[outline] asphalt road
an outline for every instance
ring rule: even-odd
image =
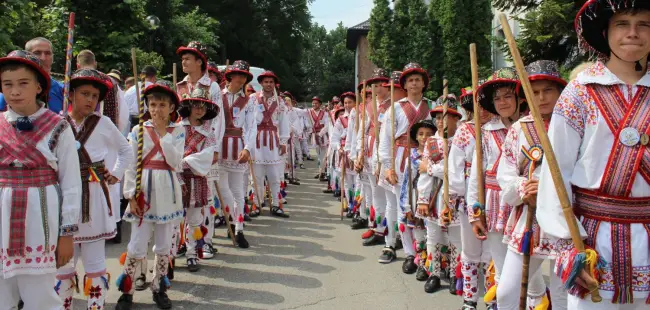
[[[184,258],[177,259],[177,267],[169,294],[175,309],[368,309],[376,310],[383,309],[459,309],[462,303],[461,297],[449,295],[443,279],[443,290],[433,294],[423,292],[423,282],[418,282],[413,275],[406,275],[401,272],[403,253],[398,250],[398,261],[387,265],[378,264],[377,260],[382,246],[362,247],[360,235],[364,231],[354,231],[349,228],[350,220],[339,220],[339,203],[329,194],[322,194],[325,184],[312,178],[316,173],[316,161],[306,161],[307,170],[296,170],[302,186],[289,185],[286,210],[292,217],[288,219],[280,219],[269,216],[268,209],[246,226],[246,236],[252,246],[248,249],[234,248],[229,240],[225,238],[225,229],[217,230],[214,242],[219,252],[213,259],[201,261],[202,269],[196,273],[187,272]],[[107,299],[107,309],[112,309],[120,294],[113,283],[122,270],[117,259],[126,248],[129,233],[127,228],[122,245],[107,244],[108,269],[112,276],[111,287]],[[135,294],[135,309],[155,309],[149,289]],[[75,309],[84,309],[83,295],[76,294]],[[148,263],[152,267],[152,255]]]

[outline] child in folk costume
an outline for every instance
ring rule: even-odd
[[[416,215],[424,218],[426,229],[426,246],[429,276],[424,286],[425,292],[432,293],[440,289],[441,262],[443,257],[442,248],[447,247],[448,266],[453,273],[450,277],[450,284],[449,289],[452,294],[456,294],[456,278],[455,273],[457,262],[457,258],[460,253],[461,246],[460,233],[460,218],[459,214],[463,207],[464,201],[456,197],[449,197],[450,201],[444,202],[444,186],[443,182],[444,170],[444,142],[443,130],[438,130],[436,135],[426,140],[425,152],[428,156],[424,156],[420,177],[418,181],[418,207]],[[456,131],[458,121],[462,118],[462,114],[457,110],[458,103],[456,97],[450,93],[446,98],[448,105],[447,111],[448,115],[446,121],[449,146]],[[444,98],[440,97],[437,102],[437,106],[429,113],[435,119],[436,127],[440,129],[444,128],[443,105]],[[423,274],[420,272],[420,280]]]
[[[421,172],[419,166],[428,158],[434,158],[439,161],[441,154],[436,148],[434,154],[426,149],[426,142],[436,133],[437,128],[432,120],[423,120],[411,127],[410,133],[411,139],[418,144],[417,150],[413,150],[411,154],[412,165],[411,170],[407,172],[412,179],[412,190],[410,198],[407,189],[409,180],[405,177],[401,185],[404,189],[400,198],[400,204],[409,205],[417,205],[419,184],[422,177],[427,171]],[[418,267],[415,278],[419,281],[425,281],[429,277],[425,265],[428,261],[426,247],[427,232],[424,220],[425,216],[421,215],[416,212],[416,219],[412,222],[406,224],[411,227],[415,241],[416,254],[417,256],[415,261]]]
[[[384,205],[380,207],[379,203],[375,204],[375,217],[382,216],[386,221],[385,247],[397,248],[399,233],[396,223],[398,218],[397,213],[398,206],[393,191],[394,187],[385,179],[385,170],[381,165],[381,156],[379,161],[375,160],[373,169],[379,170],[377,187],[375,189],[376,195],[384,195],[383,199],[377,198],[380,202],[383,201]],[[380,132],[379,136],[382,137],[383,130],[391,130],[391,128],[384,126],[388,115],[391,111],[391,105],[406,97],[406,91],[400,85],[401,71],[393,71],[390,78],[393,82],[393,89],[392,98],[389,98],[385,112],[379,115]],[[390,93],[391,82],[385,82],[381,85]],[[393,260],[381,260],[382,257],[386,258],[383,249],[380,258],[380,262],[390,263]],[[378,148],[380,143],[376,143]]]
[[[79,162],[73,133],[67,121],[44,107],[44,102],[49,90],[50,76],[43,70],[37,57],[25,51],[12,51],[0,60],[0,70],[1,90],[8,105],[7,110],[0,115],[0,207],[3,220],[0,224],[0,299],[6,308],[13,308],[22,298],[26,309],[62,309],[62,301],[51,286],[55,283],[56,268],[67,264],[74,254],[73,235],[78,229],[81,200],[81,179],[79,175]],[[36,292],[29,295],[25,292]]]
[[[209,213],[208,200],[210,193],[208,181],[206,177],[210,172],[216,155],[215,150],[216,141],[210,121],[219,115],[219,108],[210,100],[209,95],[203,88],[195,88],[190,95],[181,101],[181,108],[177,111],[182,118],[180,125],[184,126],[186,132],[184,157],[182,162],[183,168],[182,174],[184,186],[183,206],[186,213],[186,227],[180,227],[185,230],[185,239],[187,264],[189,272],[195,272],[199,270],[198,259],[204,256],[203,248],[204,238],[208,233],[208,229],[203,224],[205,218],[204,213]]]
[[[249,244],[244,235],[244,199],[245,193],[243,184],[248,180],[249,175],[246,170],[255,147],[255,140],[257,133],[255,98],[244,96],[244,86],[251,81],[253,76],[249,71],[250,65],[246,62],[239,59],[226,69],[225,77],[229,82],[228,86],[222,91],[223,103],[223,111],[225,119],[225,132],[219,156],[219,180],[218,184],[223,200],[220,205],[232,216],[236,242],[240,248],[248,248]],[[258,196],[263,193],[254,193]]]
[[[405,66],[400,78],[400,86],[407,91],[407,96],[395,103],[394,114],[387,112],[386,121],[380,133],[379,150],[380,161],[384,170],[384,178],[394,187],[391,195],[387,195],[388,204],[397,206],[397,220],[406,258],[402,267],[403,272],[409,274],[415,273],[417,269],[415,262],[415,249],[412,234],[412,229],[406,224],[413,223],[415,219],[413,210],[407,205],[397,205],[402,191],[401,186],[407,166],[409,155],[417,146],[416,141],[411,141],[408,137],[411,127],[420,120],[430,119],[430,100],[423,96],[423,92],[427,89],[430,79],[428,74],[418,63],[410,63]],[[391,262],[396,258],[394,246],[386,246],[380,259],[381,262]],[[391,145],[392,141],[395,141],[396,150],[392,150]],[[395,129],[394,136],[392,130],[393,125]]]
[[[502,146],[509,127],[519,118],[522,109],[523,101],[519,99],[515,89],[518,84],[518,77],[513,68],[503,68],[493,73],[491,77],[477,89],[477,99],[481,107],[498,116],[482,126],[482,135],[483,165],[485,178],[485,197],[486,205],[482,206],[478,201],[478,177],[484,177],[477,174],[477,164],[475,153],[473,157],[471,170],[466,197],[468,207],[468,215],[473,226],[473,230],[477,238],[481,240],[487,240],[490,253],[496,269],[495,279],[498,285],[500,273],[503,269],[507,247],[503,242],[504,237],[503,232],[512,207],[500,203],[501,189],[496,179],[496,175],[502,153]],[[493,309],[496,305],[494,298],[496,294],[496,284],[486,294],[485,300],[490,303],[487,308]],[[487,224],[486,228],[480,217],[484,214]]]
[[[140,129],[139,125],[134,127],[129,137],[134,154],[138,153],[138,144],[143,143],[142,181],[141,193],[136,192],[136,163],[126,170],[124,196],[130,200],[130,205],[124,216],[125,220],[131,222],[131,237],[127,252],[121,259],[124,264],[124,270],[117,280],[117,285],[122,294],[118,301],[116,309],[131,309],[133,304],[134,282],[136,278],[144,275],[144,271],[140,270],[142,261],[147,259],[146,254],[149,241],[153,233],[155,259],[154,260],[154,277],[151,284],[154,301],[160,309],[171,309],[171,301],[165,292],[170,285],[167,275],[170,261],[173,227],[183,217],[181,176],[186,132],[183,126],[173,121],[174,112],[179,105],[178,95],[166,86],[155,84],[146,88],[143,93],[148,111],[145,116],[144,128]],[[143,141],[138,141],[138,130],[143,130]]]
[[[332,145],[331,140],[334,125],[344,110],[345,109],[337,109],[330,111],[324,111],[328,116],[329,121],[325,128],[327,129],[327,143],[328,147],[327,154],[327,166],[326,170],[329,171],[329,176],[323,180],[328,181],[327,189],[323,190],[324,193],[332,193],[335,198],[340,196],[339,179],[339,175],[335,168],[336,151],[331,148]],[[319,177],[321,175],[319,172]]]
[[[346,92],[340,96],[344,103],[343,114],[338,117],[333,127],[330,143],[331,150],[335,155],[334,159],[335,169],[344,183],[345,188],[341,187],[341,199],[350,199],[350,193],[353,192],[355,181],[356,172],[353,169],[347,152],[344,150],[347,143],[352,143],[352,140],[347,140],[348,136],[348,126],[355,126],[354,111],[356,103],[356,97],[354,93],[350,92]],[[348,218],[352,217],[352,211],[350,208],[347,213]],[[345,174],[343,174],[343,165],[345,165]]]
[[[540,228],[535,218],[533,218],[532,227],[526,227],[527,216],[530,211],[528,205],[536,205],[536,196],[528,193],[537,189],[537,179],[543,155],[539,136],[535,128],[532,116],[525,116],[511,126],[504,141],[502,157],[497,173],[497,179],[502,189],[502,203],[514,206],[506,225],[504,234],[508,236],[508,251],[503,265],[508,266],[501,273],[501,280],[497,290],[497,299],[498,307],[504,309],[516,308],[519,304],[519,294],[522,275],[522,255],[531,255],[529,266],[528,297],[528,307],[545,310],[550,305],[546,293],[546,286],[540,270],[542,262],[546,259],[554,259],[556,255],[554,240],[550,239]],[[550,122],[553,108],[567,82],[560,77],[557,62],[542,60],[531,63],[526,69],[539,105],[540,112],[547,123]],[[551,283],[554,308],[566,309],[566,292],[564,292],[560,278],[552,274]]]
[[[463,202],[458,208],[465,208],[459,211],[461,233],[461,259],[460,259],[462,279],[463,310],[476,310],[479,296],[478,280],[479,274],[479,263],[488,264],[490,260],[490,255],[487,249],[487,244],[477,238],[474,234],[467,214],[469,206],[465,203],[465,197],[467,190],[467,182],[469,178],[475,149],[476,133],[473,119],[474,107],[474,97],[471,88],[462,89],[460,102],[468,117],[467,121],[460,124],[450,144],[448,171],[450,196]],[[495,116],[485,109],[481,108],[478,112],[481,126],[491,120]]]
[[[312,130],[313,140],[318,156],[319,164],[319,174],[315,177],[322,181],[326,181],[325,167],[327,166],[326,155],[329,147],[328,143],[332,134],[327,132],[331,122],[329,113],[322,107],[322,102],[320,98],[315,95],[312,99],[312,108],[307,110],[308,116],[308,121]],[[303,148],[303,157],[309,156],[308,151],[306,154]]]
[[[650,51],[650,1],[590,0],[585,3],[575,19],[576,32],[583,48],[598,55],[600,60],[578,75],[563,91],[554,109],[548,132],[550,142],[557,155],[557,159],[565,184],[554,184],[547,161],[542,164],[537,197],[537,219],[541,228],[546,234],[560,239],[557,244],[558,256],[555,266],[555,273],[562,278],[569,290],[567,309],[609,309],[647,309],[650,303],[649,271],[650,267],[650,178],[649,150],[650,120],[648,105],[650,101],[650,75],[648,71],[648,55]],[[600,273],[581,272],[574,278],[569,277],[573,270],[579,270],[577,254],[556,191],[556,186],[566,186],[569,197],[573,196],[572,209],[577,217],[581,237],[586,239],[586,246],[596,251],[588,256],[600,256]],[[601,303],[595,303],[589,298],[584,284],[594,277],[600,284]]]
[[[300,169],[305,169],[302,157],[302,151],[300,145],[300,138],[305,130],[305,126],[304,111],[301,109],[296,107],[294,101],[293,97],[289,92],[285,91],[282,95],[284,97],[288,107],[287,117],[290,124],[290,151],[286,153],[287,168],[285,172],[289,177],[289,183],[296,185],[300,185],[299,180],[294,175],[290,175],[294,168],[299,165]],[[294,165],[294,167],[290,167],[290,165]]]
[[[251,96],[256,108],[257,135],[255,154],[253,161],[257,187],[256,193],[264,193],[264,180],[266,179],[271,192],[273,204],[270,208],[273,216],[288,218],[282,206],[280,187],[284,169],[284,155],[287,151],[287,143],[290,136],[290,123],[286,115],[288,109],[283,98],[277,95],[275,87],[279,82],[279,78],[271,71],[266,71],[258,76],[257,80],[262,86],[262,91]],[[250,216],[259,216],[264,204],[252,212]]]
[[[385,213],[386,198],[383,188],[377,189],[377,145],[377,141],[380,125],[379,121],[374,121],[380,119],[390,104],[389,91],[381,85],[389,81],[388,72],[383,69],[376,69],[371,78],[365,81],[367,89],[372,92],[373,86],[377,95],[376,102],[367,101],[360,109],[365,109],[365,114],[362,116],[365,118],[364,127],[360,127],[362,122],[360,118],[356,147],[353,155],[356,159],[355,169],[359,172],[359,177],[360,183],[363,188],[367,210],[361,213],[362,218],[351,226],[354,229],[368,228],[368,231],[362,235],[364,246],[369,246],[384,243],[386,226]],[[363,146],[364,154],[360,154]],[[375,112],[379,113],[375,118]],[[360,141],[363,137],[364,141]]]
[[[101,116],[97,111],[100,103],[112,86],[111,81],[94,69],[81,69],[72,74],[70,87],[72,111],[66,118],[70,125],[77,141],[77,150],[80,162],[82,187],[81,212],[81,219],[78,225],[79,231],[74,235],[75,247],[75,259],[57,270],[57,282],[54,288],[64,304],[64,309],[73,309],[73,291],[79,288],[76,270],[77,259],[81,258],[86,273],[83,278],[83,291],[88,298],[87,309],[104,308],[104,300],[109,287],[110,275],[106,273],[105,250],[105,240],[112,238],[116,233],[116,225],[112,212],[119,209],[112,209],[109,186],[119,182],[118,175],[123,175],[126,168],[134,162],[134,155],[130,146],[119,130],[107,116]],[[106,167],[105,160],[108,156],[116,158],[114,167]]]

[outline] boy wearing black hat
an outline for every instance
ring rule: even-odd
[[[43,101],[48,93],[50,77],[41,66],[38,57],[25,51],[14,51],[0,59],[0,88],[8,105],[7,111],[0,114],[0,194],[1,209],[3,221],[0,225],[0,232],[3,242],[0,246],[0,295],[3,304],[12,307],[22,298],[27,309],[61,309],[63,303],[51,286],[55,283],[56,269],[68,263],[73,256],[73,235],[77,232],[81,198],[81,179],[79,175],[79,162],[73,134],[67,122],[61,117],[44,107]],[[38,292],[29,294],[25,292]]]
[[[145,271],[137,269],[142,268],[142,261],[146,260],[148,243],[153,234],[155,259],[154,276],[151,285],[154,301],[160,309],[171,309],[171,301],[165,292],[170,285],[167,275],[171,260],[171,251],[173,228],[183,217],[182,190],[181,178],[178,174],[182,171],[182,167],[186,133],[183,126],[175,122],[176,108],[179,104],[178,95],[167,86],[155,84],[146,88],[143,93],[148,111],[144,116],[147,120],[142,128],[135,126],[128,137],[134,154],[138,152],[139,137],[141,133],[143,140],[142,163],[134,163],[125,172],[124,197],[130,200],[129,209],[125,212],[124,220],[131,222],[131,235],[127,252],[122,254],[120,260],[124,265],[124,271],[118,278],[116,283],[122,294],[117,303],[116,310],[132,309],[136,279],[145,276]],[[137,174],[136,170],[138,165],[142,165],[141,184],[141,191],[136,193]]]
[[[394,117],[389,113],[385,115],[386,120],[382,127],[378,149],[384,175],[389,184],[393,186],[392,195],[387,195],[388,204],[397,206],[397,218],[393,218],[394,213],[386,212],[387,226],[394,225],[397,221],[406,257],[402,267],[404,273],[411,274],[416,271],[417,266],[414,262],[416,253],[413,244],[411,228],[406,225],[415,220],[414,214],[409,205],[398,205],[402,190],[401,186],[410,156],[411,151],[417,147],[416,143],[408,138],[409,129],[416,123],[422,120],[431,119],[429,112],[430,108],[430,101],[422,95],[430,80],[428,74],[418,63],[409,63],[405,67],[400,77],[400,86],[407,90],[407,96],[394,104]],[[396,240],[390,240],[384,249],[386,260],[394,261]],[[396,150],[392,150],[391,144],[394,140]],[[395,129],[394,136],[392,130],[393,125]]]
[[[473,121],[474,105],[474,96],[470,87],[461,90],[460,101],[468,120],[460,124],[450,145],[448,171],[450,196],[461,201],[459,216],[460,220],[461,256],[460,261],[463,286],[462,290],[463,302],[463,310],[475,310],[480,296],[478,287],[479,263],[489,264],[490,260],[489,252],[482,250],[483,242],[476,238],[472,230],[472,226],[469,222],[467,212],[470,207],[465,204],[465,197],[467,189],[467,181],[470,174],[476,139],[475,126]],[[479,112],[480,125],[483,125],[493,118],[492,114],[486,110],[481,108]]]
[[[442,270],[441,263],[443,254],[441,249],[447,246],[448,268],[455,272],[461,245],[460,239],[459,214],[462,210],[456,198],[450,196],[450,201],[444,202],[444,186],[443,182],[444,176],[444,138],[443,134],[444,122],[444,99],[448,104],[446,126],[448,137],[453,139],[459,121],[463,116],[457,109],[458,102],[454,94],[449,94],[446,99],[440,96],[435,107],[430,113],[438,129],[437,134],[426,141],[425,152],[430,155],[424,158],[417,185],[418,192],[416,217],[422,218],[425,222],[426,230],[426,248],[428,264],[428,278],[424,286],[425,292],[432,293],[440,289],[440,275]],[[452,294],[456,294],[456,277],[454,272],[450,278],[449,289]],[[418,268],[418,275],[420,281],[424,278],[423,268]],[[422,261],[419,267],[423,266]]]
[[[650,292],[647,279],[650,262],[650,172],[649,151],[650,119],[648,105],[650,101],[650,75],[647,70],[650,47],[650,1],[590,0],[585,3],[575,19],[575,28],[584,49],[599,56],[599,60],[584,71],[564,89],[554,109],[548,131],[549,141],[556,152],[559,166],[569,197],[573,197],[572,208],[579,221],[579,228],[582,238],[586,238],[586,246],[594,250],[604,262],[597,278],[603,302],[593,303],[584,284],[595,274],[578,270],[575,280],[566,276],[580,266],[575,266],[577,252],[571,242],[571,236],[552,179],[552,174],[545,160],[542,165],[537,196],[537,219],[542,230],[553,237],[560,238],[555,270],[569,288],[568,309],[646,309],[650,303]]]
[[[57,282],[54,288],[64,304],[64,309],[73,309],[73,295],[75,288],[78,288],[76,268],[77,260],[81,259],[84,265],[83,290],[88,299],[87,308],[103,308],[106,292],[109,288],[109,277],[107,273],[105,259],[105,241],[116,235],[116,225],[113,212],[119,210],[112,207],[109,186],[117,184],[127,167],[133,163],[134,157],[131,147],[108,116],[101,116],[98,105],[114,87],[108,77],[93,69],[81,69],[72,74],[70,88],[72,110],[66,117],[77,141],[77,152],[79,156],[82,186],[81,213],[81,220],[78,224],[79,230],[74,236],[75,246],[75,259],[57,270]],[[112,166],[107,166],[110,158]]]

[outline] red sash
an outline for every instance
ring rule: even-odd
[[[164,170],[173,171],[172,167],[166,162],[164,154],[160,145],[160,139],[155,131],[153,127],[145,127],[146,130],[154,145],[151,151],[144,157],[143,162],[143,166],[145,169],[158,170]],[[160,153],[164,160],[153,160],[153,157],[159,153]],[[166,130],[170,134],[173,132],[174,128],[169,126]]]
[[[58,184],[58,175],[48,164],[43,154],[36,148],[36,144],[45,137],[61,122],[63,118],[48,110],[32,122],[34,129],[30,131],[18,131],[8,122],[4,116],[0,115],[0,187],[11,187],[11,204],[9,244],[7,252],[7,256],[25,256],[25,230],[28,196],[28,188],[33,187],[38,187],[42,197],[45,186]],[[25,166],[21,168],[14,168],[11,164],[15,161],[21,162]],[[43,200],[41,200],[41,207],[47,209]],[[48,241],[48,234],[46,233],[46,246]]]
[[[322,109],[318,111],[318,114],[316,114],[315,110],[311,109],[309,111],[311,117],[313,121],[313,131],[314,133],[318,133],[324,126],[324,125],[320,123],[323,117],[325,112]]]
[[[427,102],[423,99],[420,103],[417,110],[414,107],[408,100],[402,101],[401,100],[400,105],[406,116],[409,122],[408,129],[406,135],[410,130],[411,126],[420,121],[425,119],[429,115],[429,111]]]
[[[600,188],[594,193],[603,198],[597,199],[609,204],[598,206],[609,215],[607,221],[611,222],[612,267],[614,290],[613,303],[633,303],[633,284],[636,280],[632,278],[632,252],[630,244],[632,239],[630,223],[640,223],[645,225],[650,238],[650,224],[644,222],[642,217],[629,219],[628,212],[621,211],[621,207],[627,206],[633,208],[636,199],[647,199],[647,197],[630,198],[631,190],[637,173],[640,173],[646,182],[650,183],[650,151],[647,146],[639,144],[632,146],[626,146],[622,144],[619,138],[621,131],[626,128],[636,128],[640,134],[650,134],[650,110],[646,107],[650,99],[650,90],[646,87],[640,87],[631,102],[626,99],[618,86],[588,85],[586,90],[595,103],[608,126],[614,136],[614,142],[601,183]],[[583,216],[583,224],[586,228],[588,234],[587,245],[594,246],[600,222],[603,218],[589,207],[588,199],[582,199],[590,194],[578,188],[574,205],[575,214]],[[627,203],[619,204],[612,201],[627,201]],[[650,304],[650,298],[645,302]]]
[[[193,128],[195,127],[191,125],[185,125],[186,135],[184,153],[184,157],[199,152],[199,145],[204,141],[206,137],[202,134]]]
[[[260,136],[262,136],[263,144],[265,146],[269,146],[270,150],[274,150],[274,143],[279,145],[279,139],[277,131],[277,127],[273,123],[272,116],[278,106],[278,102],[274,102],[269,106],[262,94],[261,93],[258,97],[259,102],[264,106],[263,117],[262,121],[257,127],[258,132],[256,140],[256,148],[260,149],[261,146],[260,141]],[[269,139],[269,134],[272,137]],[[269,141],[270,139],[270,147],[269,145]]]
[[[244,96],[238,96],[234,103],[231,105],[228,100],[228,96],[224,93],[222,97],[223,102],[225,122],[226,127],[224,137],[222,143],[222,159],[228,159],[228,141],[233,140],[232,150],[231,150],[234,157],[238,156],[239,150],[239,146],[238,142],[241,141],[243,142],[243,130],[234,126],[233,117],[233,111],[234,107],[239,108],[240,112],[245,107],[248,102],[248,98]]]

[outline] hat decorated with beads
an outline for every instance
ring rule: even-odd
[[[516,91],[516,89],[519,84],[519,78],[514,68],[510,67],[506,67],[496,71],[482,84],[477,88],[477,99],[482,107],[491,113],[496,115],[498,114],[494,105],[493,98],[494,92],[498,89],[504,87],[510,87]]]
[[[96,88],[99,89],[100,93],[98,102],[103,101],[106,96],[107,92],[114,86],[108,77],[108,76],[94,69],[79,69],[73,73],[71,77],[70,86],[71,90],[75,89],[82,85],[91,85]]]
[[[391,87],[391,84],[390,82],[392,79],[394,88],[397,88],[402,89],[402,87],[400,83],[400,78],[402,74],[402,71],[393,71],[391,74],[390,80],[389,80],[382,84],[382,87],[387,87],[387,88]]]
[[[225,76],[228,81],[232,80],[231,79],[232,74],[241,74],[245,75],[247,79],[247,83],[251,83],[249,82],[253,79],[253,75],[254,74],[250,73],[250,67],[249,63],[243,60],[237,60],[233,62],[233,64],[227,67],[226,70]]]
[[[471,87],[467,87],[462,89],[461,88],[460,104],[465,111],[473,112],[474,107],[473,98],[473,91]]]
[[[22,50],[16,50],[11,52],[5,57],[0,58],[0,68],[5,65],[12,64],[22,64],[27,66],[35,73],[42,90],[38,97],[41,101],[46,101],[49,92],[50,86],[50,76],[41,66],[39,58],[33,54],[29,52]],[[0,92],[2,91],[0,86]]]
[[[203,72],[207,70],[208,64],[207,52],[207,48],[204,47],[201,42],[197,41],[192,41],[186,46],[182,46],[177,49],[176,54],[180,56],[187,53],[191,53],[193,54],[202,60],[201,68]]]
[[[458,102],[457,97],[453,94],[447,94],[447,113],[454,116],[462,117],[462,114],[458,112]],[[441,95],[436,101],[434,108],[430,111],[430,115],[435,118],[436,114],[444,112],[444,99]]]
[[[426,90],[430,81],[430,78],[427,72],[422,68],[420,64],[412,62],[405,66],[401,74],[400,79],[400,85],[404,90],[407,77],[414,74],[420,74],[424,81],[424,90]]]
[[[389,77],[388,73],[385,69],[379,68],[378,68],[374,70],[372,75],[366,82],[367,85],[375,83],[380,83],[387,82],[389,81]]]
[[[210,99],[209,91],[199,87],[194,89],[190,95],[182,100],[180,109],[178,111],[181,117],[185,118],[190,116],[192,105],[196,103],[202,103],[205,108],[206,108],[206,112],[202,119],[203,120],[209,120],[214,118],[218,115],[219,109]]]

